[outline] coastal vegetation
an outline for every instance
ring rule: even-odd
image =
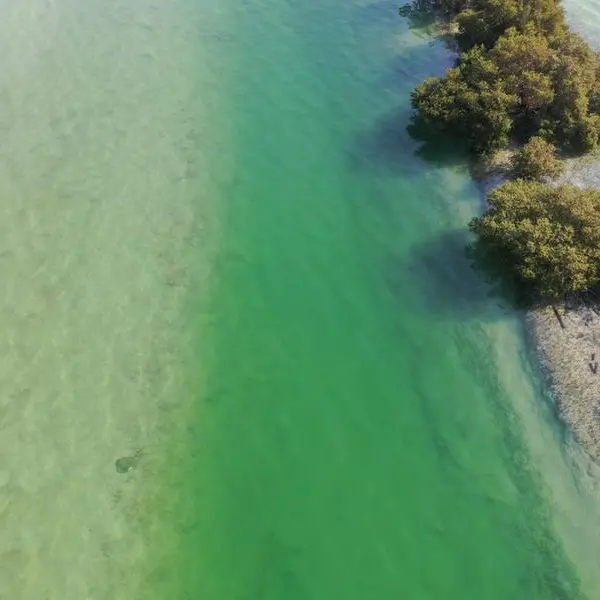
[[[456,66],[448,70],[445,76],[428,78],[415,89],[412,95],[412,104],[422,119],[440,131],[464,137],[472,150],[478,153],[494,151],[508,145],[511,140],[522,142],[534,136],[539,136],[569,152],[584,152],[596,147],[600,138],[600,62],[597,56],[579,35],[568,31],[547,35],[531,21],[521,28],[511,26],[494,40],[497,30],[475,33],[464,29],[464,18],[471,18],[472,10],[457,16],[459,27],[457,37],[460,47],[464,49]]]
[[[417,86],[411,97],[416,119],[436,132],[461,138],[475,155],[489,157],[500,150],[519,146],[511,160],[513,181],[508,181],[489,195],[489,205],[483,216],[472,220],[469,227],[477,236],[479,245],[520,280],[527,283],[537,298],[554,302],[571,294],[585,291],[600,281],[600,190],[579,190],[572,186],[555,186],[548,182],[562,173],[562,164],[556,155],[576,155],[596,149],[600,143],[600,57],[580,36],[569,30],[560,0],[419,0],[418,9],[430,11],[452,23],[458,56],[455,65],[442,77],[430,77]]]
[[[524,146],[513,155],[511,163],[515,177],[533,181],[540,181],[550,178],[555,178],[561,175],[563,171],[563,165],[556,155],[556,149],[554,145],[540,137],[534,136]]]
[[[497,263],[534,289],[538,299],[553,302],[573,294],[581,293],[600,282],[600,189],[581,189],[571,185],[553,186],[541,183],[517,180],[508,182],[489,193],[489,207],[482,216],[471,221],[470,227],[488,253],[492,253]]]

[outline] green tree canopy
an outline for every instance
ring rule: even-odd
[[[561,7],[557,0],[473,0],[456,16],[459,27],[458,39],[464,49],[456,67],[450,68],[445,77],[428,80],[416,88],[412,95],[412,104],[424,120],[445,132],[459,135],[468,141],[475,152],[485,152],[502,147],[513,137],[518,140],[540,136],[567,150],[580,152],[594,148],[600,142],[600,59],[580,36],[568,30]]]
[[[456,20],[459,28],[458,41],[463,51],[481,43],[487,48],[491,48],[496,42],[508,29],[515,28],[522,33],[532,26],[536,32],[545,37],[554,37],[567,30],[564,12],[558,0],[474,0],[463,4],[464,9],[458,13]]]
[[[476,47],[467,52],[458,66],[449,70],[445,78],[428,78],[412,92],[412,106],[417,109],[424,120],[441,131],[450,133],[468,141],[472,149],[478,152],[484,152],[500,148],[508,142],[513,125],[511,111],[517,102],[516,96],[506,91],[499,81],[497,65],[490,59],[481,47]]]
[[[412,95],[412,104],[424,119],[440,129],[464,136],[475,151],[493,150],[505,144],[511,135],[528,138],[533,135],[544,137],[568,149],[579,151],[588,150],[596,146],[600,137],[600,121],[598,111],[600,107],[599,59],[574,33],[553,42],[531,30],[522,33],[511,27],[490,51],[478,45],[463,54],[458,66],[451,68],[443,78],[429,79],[415,89]],[[490,94],[497,96],[493,102]]]
[[[547,177],[553,178],[559,176],[563,170],[563,166],[556,156],[556,150],[554,146],[542,138],[538,137],[534,137],[513,156],[512,165],[516,177],[528,180],[539,181]]]
[[[479,244],[495,256],[519,278],[533,285],[542,298],[550,300],[560,299],[569,294],[581,292],[597,284],[600,280],[600,190],[592,189],[582,190],[574,186],[553,187],[547,184],[518,180],[506,183],[492,192],[489,197],[489,207],[482,216],[471,221],[470,228],[478,236]]]

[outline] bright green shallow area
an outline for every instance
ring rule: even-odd
[[[479,193],[452,148],[421,148],[406,135],[409,90],[426,75],[441,72],[449,61],[444,47],[396,15],[396,2],[352,0],[262,0],[232,5],[231,37],[221,48],[228,110],[232,182],[224,187],[219,258],[215,264],[209,328],[201,331],[199,359],[208,371],[208,393],[198,405],[196,442],[177,476],[185,493],[177,512],[189,526],[180,530],[176,552],[179,569],[155,582],[158,593],[210,600],[574,599],[582,597],[576,565],[568,559],[553,516],[549,487],[528,438],[529,430],[551,426],[527,424],[527,418],[547,413],[521,409],[521,401],[543,404],[538,375],[532,372],[517,316],[493,297],[465,260],[466,222],[482,205]],[[557,452],[558,434],[548,433],[544,441]]]

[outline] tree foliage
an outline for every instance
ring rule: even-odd
[[[455,15],[466,9],[470,4],[470,0],[413,0],[412,4],[406,5],[410,8],[421,11],[427,11],[441,13],[451,16]]]
[[[513,156],[512,165],[516,177],[527,180],[540,181],[546,178],[554,178],[559,176],[563,170],[563,166],[560,160],[557,159],[555,146],[540,137],[534,137]]]
[[[520,32],[524,32],[530,27],[537,33],[546,37],[554,37],[567,30],[564,12],[558,0],[474,0],[467,3],[464,9],[457,14],[457,22],[459,29],[458,40],[462,49],[466,49],[481,44],[490,49],[506,31],[513,28]]]
[[[456,37],[461,53],[455,65],[442,77],[429,78],[419,85],[412,94],[412,105],[421,120],[447,134],[454,135],[467,142],[473,151],[484,153],[502,148],[512,141],[525,144],[512,159],[517,179],[494,190],[489,197],[489,207],[482,216],[471,221],[470,228],[478,238],[478,245],[521,280],[536,290],[541,298],[552,301],[587,289],[600,283],[600,190],[584,190],[571,186],[554,187],[540,182],[544,178],[560,175],[561,164],[556,157],[556,147],[572,152],[588,151],[600,144],[600,58],[581,37],[568,29],[560,0],[418,0],[423,4],[454,19],[458,32]]]
[[[547,184],[519,180],[506,183],[492,192],[489,197],[489,206],[484,215],[471,221],[470,228],[477,236],[483,248],[497,257],[519,278],[533,285],[542,298],[549,300],[561,299],[570,294],[584,291],[600,281],[600,190],[592,189],[582,190],[573,186],[554,187]]]
[[[511,137],[522,140],[535,136],[540,136],[569,151],[586,151],[598,145],[600,138],[600,59],[582,38],[568,29],[559,0],[437,0],[436,5],[452,13],[457,12],[458,42],[463,51],[456,66],[450,69],[444,77],[427,80],[417,87],[412,94],[412,105],[424,120],[443,131],[465,137],[475,152],[486,152],[504,146]]]
[[[444,78],[429,78],[416,88],[412,97],[413,105],[427,122],[439,129],[467,140],[472,149],[482,152],[499,148],[508,142],[512,126],[512,120],[509,113],[510,109],[516,102],[516,97],[497,84],[497,65],[488,59],[482,48],[476,47],[466,53],[458,66],[449,70]]]

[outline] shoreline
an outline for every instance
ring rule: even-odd
[[[600,358],[600,316],[591,306],[579,305],[557,307],[563,322],[563,328],[551,307],[541,308],[528,311],[526,321],[531,330],[536,351],[543,368],[547,375],[559,415],[571,430],[575,438],[592,459],[600,464],[600,369],[596,366]],[[575,185],[579,187],[600,187],[600,158],[597,153],[565,161],[565,174],[554,183]]]
[[[531,308],[524,313],[524,323],[536,356],[550,390],[557,411],[557,415],[569,429],[584,451],[600,465],[600,315],[591,307],[583,305],[561,305],[556,307],[562,320],[562,326],[552,307]],[[565,170],[564,174],[552,183],[556,185],[568,184],[580,187],[600,187],[600,156],[598,152],[580,157],[562,160]],[[473,162],[471,174],[479,188],[484,204],[489,193],[507,180],[509,152],[505,152],[490,162]]]
[[[533,308],[525,312],[524,323],[539,364],[543,372],[556,408],[557,415],[570,430],[575,440],[592,460],[600,465],[600,313],[588,305],[568,306],[564,304],[558,308],[562,324],[552,307]],[[516,145],[512,144],[507,147],[488,156],[479,157],[468,164],[471,177],[479,188],[484,206],[489,192],[510,179],[511,169],[510,160],[516,149]],[[574,158],[559,158],[564,167],[563,175],[548,182],[554,185],[574,185],[581,188],[600,188],[600,148]],[[597,52],[598,44],[577,27],[577,31]],[[455,49],[449,44],[448,51],[454,53]],[[571,16],[567,14],[567,22],[572,22]]]

